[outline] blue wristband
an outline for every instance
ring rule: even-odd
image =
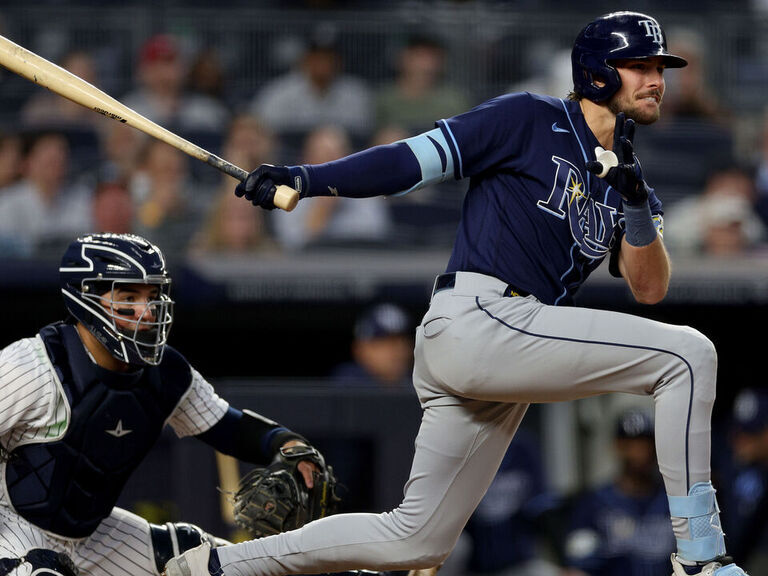
[[[657,231],[647,199],[645,202],[635,205],[624,203],[623,205],[625,224],[625,235],[628,243],[633,246],[640,247],[646,246],[652,243],[657,237]]]

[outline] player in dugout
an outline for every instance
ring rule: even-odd
[[[213,546],[224,542],[187,523],[151,524],[139,516],[115,506],[124,485],[158,439],[166,422],[179,437],[194,436],[219,451],[250,463],[265,465],[274,459],[291,459],[308,488],[312,486],[325,464],[318,452],[300,435],[254,412],[232,408],[167,340],[174,319],[170,294],[171,282],[161,250],[140,236],[125,234],[94,234],[75,239],[64,253],[59,271],[61,291],[69,314],[67,320],[43,327],[36,336],[15,341],[0,352],[0,576],[31,574],[50,576],[158,576],[170,557],[205,542]]]
[[[167,564],[167,576],[269,576],[351,568],[402,569],[439,565],[448,555],[493,477],[530,403],[565,401],[616,391],[653,397],[658,460],[668,499],[676,548],[670,559],[673,575],[736,576],[746,573],[728,558],[710,471],[712,410],[715,398],[717,354],[711,341],[692,327],[669,325],[633,315],[573,306],[573,296],[590,274],[607,258],[612,275],[624,278],[637,302],[654,305],[667,295],[671,267],[662,239],[662,203],[647,182],[633,150],[634,127],[657,121],[665,88],[666,69],[686,66],[685,60],[668,52],[663,29],[654,17],[636,12],[616,12],[596,18],[579,32],[572,49],[573,92],[566,98],[515,92],[495,98],[457,116],[437,121],[433,130],[389,145],[374,147],[324,165],[260,166],[235,191],[254,204],[271,210],[276,184],[287,184],[298,190],[302,199],[331,195],[359,197],[405,193],[448,179],[470,179],[455,243],[446,271],[436,278],[430,305],[416,333],[413,381],[424,411],[412,467],[402,503],[389,513],[331,516],[279,535],[210,550],[204,545]]]

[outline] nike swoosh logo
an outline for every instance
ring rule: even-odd
[[[557,126],[557,122],[554,122],[551,127],[553,132],[560,133],[570,133],[570,131],[566,129],[561,128]]]
[[[117,438],[119,438],[132,433],[132,430],[123,428],[122,420],[119,420],[114,430],[105,430],[105,432]]]

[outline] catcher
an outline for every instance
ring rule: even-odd
[[[79,237],[66,249],[59,271],[60,285],[69,318],[41,329],[37,335],[17,341],[0,350],[0,476],[0,576],[28,574],[51,576],[157,576],[170,558],[205,542],[214,546],[224,542],[187,523],[154,524],[115,505],[126,481],[154,444],[166,423],[180,436],[194,436],[220,452],[250,463],[291,470],[292,481],[284,484],[305,506],[289,510],[279,500],[261,506],[272,514],[254,521],[264,526],[303,522],[325,505],[313,495],[327,489],[329,476],[321,456],[302,436],[258,414],[230,406],[178,351],[165,344],[174,318],[166,262],[159,248],[139,236],[101,234]],[[243,501],[242,512],[250,514],[253,509]]]

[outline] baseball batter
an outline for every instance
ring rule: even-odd
[[[0,352],[0,576],[36,574],[53,576],[158,576],[169,558],[204,541],[213,545],[221,542],[188,523],[156,525],[114,506],[126,481],[156,441],[167,422],[180,437],[195,436],[220,451],[249,462],[266,464],[281,447],[307,443],[301,436],[255,413],[233,409],[213,388],[166,340],[173,320],[170,281],[161,251],[139,236],[103,234],[82,237],[71,243],[62,260],[59,280],[70,320],[44,327],[35,337],[18,340]],[[315,464],[303,460],[298,466],[309,486]]]
[[[745,574],[727,557],[710,472],[710,418],[715,397],[716,353],[712,343],[696,330],[623,314],[573,307],[573,296],[592,271],[606,258],[613,274],[624,278],[638,302],[656,303],[665,296],[671,270],[662,240],[662,204],[646,182],[632,146],[635,124],[652,124],[660,115],[665,69],[686,66],[686,60],[668,53],[663,29],[651,15],[620,11],[597,18],[579,33],[572,50],[574,91],[566,99],[523,93],[503,95],[453,118],[437,121],[434,130],[387,146],[375,147],[327,164],[257,168],[235,192],[256,205],[272,209],[275,184],[288,184],[299,190],[302,198],[329,195],[360,197],[406,193],[448,178],[470,178],[454,249],[445,273],[436,278],[430,307],[416,333],[414,383],[424,410],[412,467],[402,503],[389,513],[330,516],[291,532],[213,550],[204,545],[167,564],[167,576],[273,576],[354,568],[405,569],[437,565],[445,559],[493,478],[529,403],[571,400],[611,392],[651,395],[654,399],[658,461],[665,483],[678,551],[671,558],[673,573],[728,576]]]

